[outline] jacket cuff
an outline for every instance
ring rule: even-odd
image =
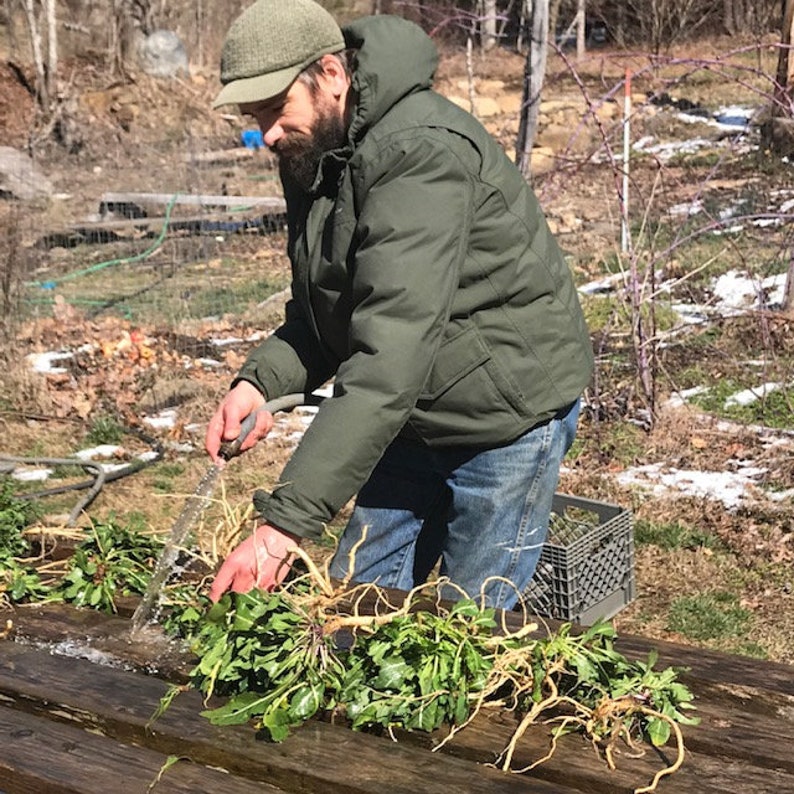
[[[313,539],[320,537],[323,531],[323,523],[307,518],[296,523],[294,516],[287,515],[280,509],[277,500],[273,498],[273,494],[261,489],[255,491],[253,497],[253,503],[258,515],[266,522],[284,531],[302,538]]]

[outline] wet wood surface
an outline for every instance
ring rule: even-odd
[[[516,717],[506,712],[479,718],[438,752],[432,751],[440,735],[400,734],[398,743],[385,736],[355,733],[344,726],[312,719],[281,744],[264,743],[248,726],[216,727],[199,715],[204,706],[198,692],[181,693],[161,718],[151,721],[168,681],[184,681],[193,661],[184,649],[156,635],[134,644],[129,636],[129,619],[62,607],[18,609],[13,615],[14,631],[0,645],[0,788],[3,794],[76,793],[120,790],[109,782],[125,769],[124,793],[146,792],[161,774],[151,791],[272,792],[386,793],[391,792],[465,792],[626,794],[646,784],[675,756],[671,746],[658,751],[648,747],[641,758],[619,753],[616,770],[609,770],[589,743],[576,734],[562,738],[552,759],[524,775],[509,774],[491,767],[513,732]],[[687,752],[683,768],[659,783],[658,792],[708,794],[794,792],[794,670],[788,666],[625,636],[617,645],[628,657],[644,658],[653,647],[661,653],[657,668],[671,665],[689,667],[684,677],[695,694],[701,725],[683,728]],[[528,764],[547,753],[548,727],[530,730],[514,759],[518,765]],[[169,757],[182,759],[164,769]]]

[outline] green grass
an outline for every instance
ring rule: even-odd
[[[693,640],[709,642],[722,641],[746,637],[752,621],[752,613],[740,605],[737,596],[724,590],[713,592],[679,597],[672,602],[669,612],[667,630],[681,634]]]
[[[120,444],[124,437],[125,432],[123,427],[116,417],[106,416],[97,416],[92,422],[85,439],[86,443],[93,445],[115,445]]]
[[[749,382],[743,383],[735,378],[724,378],[711,385],[708,390],[691,398],[693,404],[710,413],[742,423],[760,424],[775,428],[790,428],[794,422],[794,397],[788,389],[782,389],[769,393],[746,405],[727,404],[728,398],[739,392],[751,388],[758,387],[760,378],[755,378]]]
[[[654,545],[668,552],[677,549],[691,549],[706,548],[714,551],[724,549],[724,545],[720,539],[709,532],[690,527],[680,522],[657,524],[641,519],[636,519],[634,523],[634,532],[635,542],[639,545]]]
[[[175,492],[177,489],[176,479],[185,473],[186,469],[184,465],[177,463],[161,463],[155,468],[152,484],[153,489],[160,493],[170,494]]]

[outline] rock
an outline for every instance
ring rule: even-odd
[[[543,114],[554,115],[559,113],[573,110],[576,115],[581,115],[585,110],[583,100],[554,99],[556,100],[542,100],[540,104],[539,112]]]
[[[530,164],[532,173],[536,175],[546,173],[554,169],[556,163],[554,151],[551,148],[543,146],[534,146],[531,152]]]
[[[537,146],[546,147],[556,152],[562,152],[568,150],[572,143],[572,139],[576,131],[574,127],[566,126],[561,124],[551,123],[539,131],[536,137]]]
[[[167,78],[176,77],[180,72],[189,75],[187,52],[184,45],[176,33],[166,30],[156,30],[140,42],[139,49],[139,61],[142,69],[148,74],[155,77]]]
[[[790,157],[794,156],[794,119],[782,117],[774,117],[762,123],[761,128],[762,139],[767,147],[777,155],[782,156]]]
[[[499,94],[504,90],[505,84],[502,80],[490,79],[479,79],[475,78],[474,83],[475,90],[478,95],[488,95]],[[457,89],[466,92],[469,90],[469,80],[458,80],[456,84]]]
[[[40,172],[30,157],[23,152],[8,146],[0,146],[0,194],[9,197],[25,201],[52,197],[53,187],[49,179]]]
[[[618,115],[618,107],[616,103],[612,102],[606,102],[596,108],[595,113],[596,117],[603,122],[615,119]]]
[[[476,114],[480,119],[489,118],[500,114],[501,110],[499,102],[491,97],[483,96],[479,96],[475,98],[475,108]]]
[[[509,115],[517,114],[521,111],[522,98],[520,94],[516,93],[510,93],[497,98],[502,114]]]

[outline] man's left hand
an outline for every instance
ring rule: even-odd
[[[300,545],[300,538],[268,524],[263,524],[229,554],[217,574],[210,590],[209,597],[215,603],[226,590],[243,593],[255,588],[272,590],[283,581],[289,571],[295,556],[294,549]]]

